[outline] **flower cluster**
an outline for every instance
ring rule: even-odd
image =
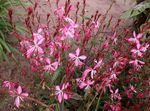
[[[148,43],[144,43],[142,44],[140,40],[142,38],[142,34],[135,35],[137,34],[134,32],[133,33],[133,38],[130,38],[128,39],[129,43],[133,44],[137,47],[135,48],[134,48],[131,50],[132,54],[134,60],[132,60],[128,63],[133,64],[134,68],[137,70],[139,70],[145,63],[142,61],[138,59],[144,56],[143,55],[147,50],[149,46],[149,44]]]
[[[21,86],[16,83],[7,81],[4,81],[3,83],[3,87],[9,88],[8,89],[8,90],[10,94],[10,96],[15,97],[15,103],[14,101],[15,106],[19,108],[21,100],[22,101],[24,101],[24,98],[28,96],[28,94],[25,90],[25,89],[21,87]]]
[[[77,9],[70,4],[70,0],[67,0],[64,7],[59,6],[59,0],[58,0],[56,6],[56,10],[54,10],[54,17],[47,13],[47,23],[45,24],[41,23],[40,18],[37,14],[36,7],[29,13],[27,19],[25,19],[26,26],[30,33],[23,35],[19,41],[19,49],[29,62],[32,70],[37,73],[41,74],[42,82],[44,86],[48,87],[48,88],[56,98],[61,105],[67,100],[74,99],[77,94],[85,98],[87,94],[92,95],[99,95],[99,97],[90,96],[97,99],[94,100],[98,100],[97,105],[98,106],[102,104],[99,104],[99,99],[103,98],[104,109],[110,111],[121,111],[123,105],[128,103],[122,103],[124,98],[128,97],[129,99],[133,97],[133,94],[138,93],[136,89],[136,84],[132,84],[134,83],[133,77],[129,75],[139,72],[146,63],[140,59],[144,57],[147,50],[148,50],[149,44],[145,42],[142,38],[144,33],[137,34],[133,31],[133,37],[127,38],[129,35],[126,31],[125,34],[119,34],[117,28],[119,21],[116,26],[112,28],[112,32],[107,32],[106,24],[103,24],[104,18],[100,19],[101,15],[98,11],[88,19],[86,20],[84,16],[85,10],[85,0],[83,0],[82,21],[78,20],[79,10],[79,3],[77,3]],[[28,96],[29,95],[22,90],[21,86],[17,86],[16,91],[17,97],[15,103],[18,108],[20,103],[24,96]],[[5,83],[5,87],[7,87],[11,90],[13,86],[9,83]],[[72,14],[75,10],[76,16],[72,17]],[[90,101],[91,97],[83,99]],[[37,21],[33,18],[38,18],[38,21]],[[125,44],[127,40],[129,44]],[[48,4],[51,2],[48,0]],[[35,27],[35,23],[38,24]],[[47,78],[47,74],[50,75]],[[111,18],[109,21],[111,22]],[[128,84],[127,79],[129,82]]]

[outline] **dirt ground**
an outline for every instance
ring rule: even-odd
[[[102,14],[105,14],[112,4],[111,10],[110,8],[108,15],[109,16],[113,16],[114,20],[115,20],[119,19],[123,12],[127,10],[135,5],[135,0],[86,0],[86,16],[90,17],[93,13],[94,15],[97,10]],[[49,7],[46,7],[45,4],[46,4],[45,0],[37,0],[40,1],[41,8],[43,6],[45,7],[41,9],[40,9],[42,14],[44,14],[44,13],[49,11]],[[131,25],[132,25],[132,21],[130,18],[130,21],[124,21],[124,24],[123,22],[122,27],[127,27]],[[82,0],[71,0],[71,2],[75,7],[77,2],[80,2],[80,6],[78,7],[82,8]],[[55,0],[50,0],[52,5],[52,9],[54,9]],[[63,6],[65,0],[60,0],[60,4],[58,5]],[[31,0],[34,1],[36,0]]]

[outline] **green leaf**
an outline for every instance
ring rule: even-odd
[[[28,30],[24,27],[19,24],[16,24],[16,28],[18,32],[19,31],[21,33],[28,32]]]
[[[0,38],[0,42],[5,49],[10,53],[11,51],[9,47],[5,41]]]
[[[150,2],[146,1],[142,2],[134,7],[123,13],[123,16],[122,14],[121,18],[126,19],[134,17],[142,13],[147,9],[150,8]]]
[[[7,61],[8,61],[8,59],[4,51],[2,46],[1,45],[0,43],[0,56]]]
[[[60,111],[59,108],[59,104],[56,104],[55,107],[55,111]]]
[[[52,77],[52,83],[54,83],[54,82],[58,77],[60,74],[61,68],[58,68],[55,72],[53,76]]]

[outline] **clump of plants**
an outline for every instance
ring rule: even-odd
[[[150,91],[148,87],[148,72],[149,50],[148,52],[149,44],[148,39],[144,38],[143,39],[144,31],[137,33],[128,29],[121,31],[118,30],[120,20],[116,24],[111,27],[110,26],[112,18],[106,20],[106,15],[101,15],[98,11],[87,19],[85,15],[86,0],[82,2],[77,2],[76,6],[71,5],[71,1],[67,0],[62,6],[59,0],[56,0],[56,7],[54,8],[49,0],[47,0],[46,4],[50,9],[50,13],[47,13],[42,17],[38,11],[39,5],[37,1],[33,7],[27,8],[28,14],[26,19],[25,17],[25,24],[29,32],[22,33],[20,36],[15,30],[15,36],[18,38],[19,48],[23,56],[29,61],[31,68],[35,73],[35,81],[32,87],[28,89],[18,83],[10,81],[3,81],[3,87],[8,89],[10,96],[14,98],[14,105],[18,108],[22,108],[27,105],[28,110],[36,110],[63,111],[69,110],[70,111],[99,111],[104,110],[108,111],[137,110],[144,110],[148,108],[148,100]],[[45,18],[46,23],[41,22]],[[108,28],[112,32],[107,32]],[[35,104],[31,103],[32,100]]]
[[[16,41],[10,37],[10,33],[13,29],[14,26],[13,21],[13,17],[14,11],[13,9],[18,6],[23,6],[27,5],[22,1],[18,0],[0,0],[0,60],[5,60],[9,61],[9,60],[12,56],[14,60],[15,58],[14,53],[18,53],[18,52],[14,46],[12,45],[12,41]],[[23,30],[24,32],[24,28],[22,27],[18,27],[18,24],[15,24],[16,30],[16,31],[21,32]],[[17,14],[16,16],[18,16]],[[16,20],[15,22],[17,22]]]

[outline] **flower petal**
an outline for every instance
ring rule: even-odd
[[[136,32],[134,31],[133,33],[133,37],[136,38]]]
[[[43,54],[44,52],[42,48],[41,47],[38,47],[37,51],[38,49],[38,54]]]
[[[80,86],[79,84],[80,89],[82,89],[86,86],[88,85],[84,82],[81,82]]]
[[[69,53],[69,57],[72,59],[76,58],[76,57],[73,53]]]
[[[77,48],[76,53],[77,56],[79,56],[80,52],[80,50],[81,49]]]
[[[79,57],[81,60],[85,60],[87,57],[84,55],[83,55]]]
[[[79,62],[81,61],[76,59],[75,62],[75,66],[79,66],[80,63]]]
[[[62,93],[61,92],[58,96],[58,100],[60,104],[62,101]]]
[[[138,39],[142,38],[143,34],[141,33],[140,32],[137,36]]]
[[[63,98],[67,100],[69,98],[68,95],[68,94],[64,93],[63,97],[65,97]]]
[[[27,93],[22,93],[21,95],[26,97],[30,94]]]
[[[55,88],[58,92],[60,90],[60,86],[56,86]]]
[[[35,49],[35,47],[33,47],[28,50],[27,51],[26,56],[27,54],[27,58],[31,57],[31,56]]]
[[[83,80],[85,79],[90,71],[92,71],[92,68],[89,68],[84,71],[82,76]]]
[[[18,94],[21,94],[22,92],[22,90],[21,86],[18,86],[17,91]]]
[[[15,103],[13,104],[17,105],[15,106],[19,108],[20,104],[20,100],[19,96],[15,99]]]

